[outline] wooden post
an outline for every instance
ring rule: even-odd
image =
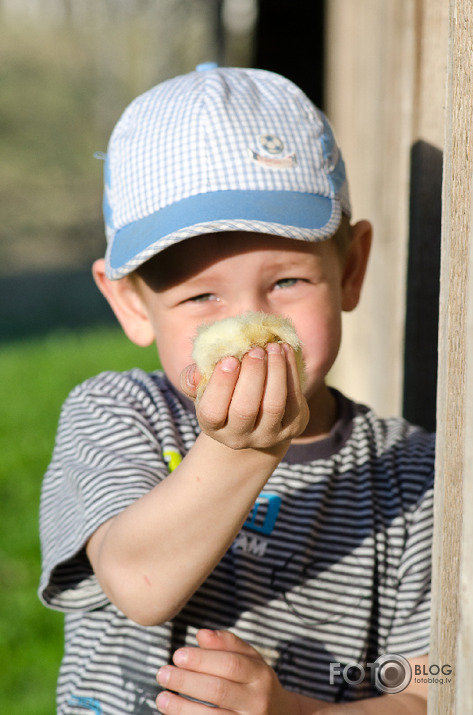
[[[405,289],[408,225],[409,157],[412,136],[416,43],[414,3],[403,0],[331,0],[327,4],[327,73],[325,105],[346,162],[355,221],[365,217],[373,223],[374,243],[361,303],[355,312],[344,316],[342,349],[334,371],[334,383],[350,396],[369,404],[383,415],[400,414],[402,387],[402,353],[405,307]]]
[[[374,226],[374,244],[361,304],[354,313],[345,316],[343,346],[334,371],[334,383],[348,394],[371,405],[382,415],[401,414],[406,391],[413,402],[409,384],[414,383],[417,399],[413,407],[426,403],[420,392],[419,375],[425,376],[425,360],[419,368],[419,345],[431,356],[430,383],[427,387],[430,396],[432,423],[435,417],[435,363],[437,339],[435,321],[426,347],[425,333],[420,333],[418,315],[410,309],[420,305],[415,293],[410,292],[409,372],[405,386],[404,352],[408,250],[409,241],[417,247],[420,257],[411,270],[413,286],[431,284],[433,295],[438,285],[438,259],[440,224],[440,176],[444,129],[445,74],[447,49],[448,8],[442,0],[331,0],[327,4],[327,61],[326,108],[346,160],[355,219],[369,218]],[[422,247],[425,242],[437,265],[437,273],[426,263]],[[425,215],[432,216],[437,208],[437,225],[433,232],[425,226]],[[417,214],[414,222],[409,203],[410,196]],[[410,417],[418,421],[418,412],[411,410]],[[429,176],[423,171],[427,162]]]
[[[444,172],[441,286],[440,303],[437,467],[435,506],[434,571],[431,662],[442,666],[447,664],[452,667],[454,677],[451,683],[431,688],[429,696],[429,713],[447,715],[473,713],[473,690],[471,683],[473,624],[472,594],[473,580],[472,550],[473,546],[473,374],[473,243],[472,239],[473,183],[472,131],[473,101],[472,91],[473,59],[472,53],[473,7],[471,0],[450,0],[449,47],[447,81],[447,115]]]

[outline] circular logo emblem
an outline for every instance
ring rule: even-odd
[[[376,686],[382,693],[392,694],[402,692],[409,684],[412,677],[412,670],[409,662],[403,656],[390,654],[386,654],[379,657],[375,662],[377,667],[375,672]]]
[[[282,153],[284,149],[284,145],[281,139],[277,136],[268,134],[260,137],[260,144],[263,149],[270,154],[274,155]]]

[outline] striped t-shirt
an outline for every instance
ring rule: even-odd
[[[428,652],[434,438],[400,419],[378,419],[371,410],[336,393],[339,417],[329,437],[311,444],[293,445],[268,481],[240,533],[215,570],[174,620],[152,628],[135,624],[110,603],[100,587],[85,554],[85,543],[99,526],[145,494],[174,468],[193,445],[200,430],[191,403],[176,392],[162,373],[147,374],[137,369],[124,373],[104,373],[75,388],[63,406],[54,454],[43,484],[40,524],[43,554],[40,596],[46,605],[65,612],[65,652],[58,681],[58,713],[79,714],[87,710],[105,715],[156,713],[156,672],[182,644],[196,645],[195,634],[199,628],[229,629],[261,651],[287,689],[330,701],[346,701],[378,694],[370,681],[355,686],[344,682],[343,669],[346,664],[372,664],[381,653],[417,656]]]

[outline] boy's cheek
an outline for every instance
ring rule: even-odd
[[[307,368],[318,371],[330,368],[333,361],[337,355],[341,344],[341,324],[337,321],[333,323],[325,325],[320,328],[314,327],[306,332],[305,336],[300,338],[303,346],[303,355]]]
[[[180,380],[180,376],[184,369],[193,363],[192,354],[192,337],[183,338],[181,333],[176,334],[169,329],[166,336],[157,336],[156,343],[159,360],[162,368],[173,385],[179,389]]]

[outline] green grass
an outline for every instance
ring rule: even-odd
[[[39,601],[36,594],[40,571],[40,557],[38,527],[38,506],[42,477],[51,456],[60,408],[69,391],[79,382],[105,369],[122,370],[137,366],[147,370],[157,369],[158,361],[154,347],[144,350],[131,345],[119,328],[94,329],[82,332],[67,332],[49,335],[43,339],[27,340],[0,346],[0,372],[2,388],[0,407],[0,637],[0,689],[3,712],[9,715],[52,715],[55,711],[55,685],[62,652],[63,615],[47,610]]]

